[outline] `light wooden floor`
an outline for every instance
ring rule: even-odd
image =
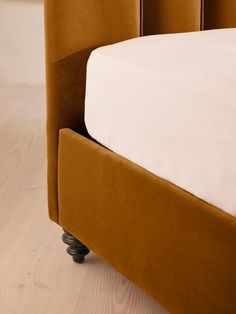
[[[61,240],[61,231],[59,227],[48,220],[46,198],[46,164],[45,141],[45,105],[44,88],[24,85],[11,85],[0,82],[0,314],[91,314],[114,314],[118,313],[139,314],[162,314],[167,313],[151,299],[100,259],[91,253],[83,266],[75,264],[65,252],[65,246]]]

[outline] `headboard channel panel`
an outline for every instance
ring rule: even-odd
[[[48,193],[49,213],[50,217],[53,221],[58,222],[57,160],[58,158],[58,136],[60,128],[70,128],[83,134],[85,132],[84,119],[84,106],[86,71],[86,66],[88,58],[92,50],[100,46],[117,42],[139,36],[140,34],[140,0],[49,0],[45,0],[45,22],[46,44],[47,100],[47,136],[48,158]]]
[[[191,31],[196,31],[201,29],[201,0],[142,0],[143,10],[143,34],[146,35],[168,33],[186,32]]]

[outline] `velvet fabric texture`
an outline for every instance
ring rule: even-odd
[[[86,134],[84,123],[84,103],[86,71],[86,65],[89,55],[93,49],[99,46],[112,43],[139,36],[140,32],[140,7],[139,0],[121,0],[117,1],[103,0],[70,0],[66,1],[62,0],[45,0],[46,59],[47,85],[47,128],[48,150],[48,193],[49,213],[50,217],[53,221],[58,222],[57,162],[58,146],[58,131],[64,127],[69,127],[83,134]]]
[[[86,134],[84,123],[84,105],[86,70],[86,64],[92,50],[97,47],[144,35],[175,32],[182,32],[223,27],[236,27],[236,0],[230,0],[123,0],[99,0],[99,2],[95,0],[45,0],[45,18],[46,52],[47,92],[47,128],[48,150],[48,192],[49,214],[53,221],[58,222],[57,160],[58,150],[58,133],[61,128],[68,127],[81,133]]]
[[[200,313],[229,314],[236,313],[236,249],[236,219],[180,189],[89,140],[84,123],[84,104],[86,73],[86,64],[92,50],[96,47],[143,35],[176,32],[191,31],[203,29],[236,26],[235,0],[142,0],[67,0],[45,0],[46,59],[47,77],[47,128],[48,150],[48,198],[50,218],[70,232],[156,299],[173,313]],[[59,131],[64,128],[75,130],[61,130],[60,149],[58,163],[58,151]]]
[[[202,7],[201,0],[143,0],[143,34],[147,35],[165,33],[173,33],[191,31],[197,31],[201,29],[201,13]]]
[[[184,32],[189,31],[198,31],[206,29],[223,28],[236,27],[236,1],[232,0],[158,0],[142,0],[143,11],[143,21],[142,26],[144,35],[164,33]]]
[[[132,281],[147,292],[173,314],[203,314],[207,313],[218,314],[231,314],[236,313],[236,252],[235,248],[236,238],[236,222],[235,218],[197,198],[118,155],[70,130],[66,129],[60,131],[59,159],[59,201],[60,205],[59,218],[60,225],[79,239],[110,264]]]

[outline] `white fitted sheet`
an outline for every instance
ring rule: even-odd
[[[166,35],[158,35],[139,38],[96,49],[92,54],[88,63],[85,114],[85,121],[89,134],[99,142],[110,149],[159,176],[167,180],[232,215],[236,216],[236,29],[227,29],[190,33]]]

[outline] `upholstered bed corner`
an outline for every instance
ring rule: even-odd
[[[206,29],[236,26],[236,2],[232,0],[160,0],[156,1],[146,0],[98,0],[45,0],[46,57],[47,73],[47,127],[48,149],[48,198],[50,218],[66,230],[63,239],[69,246],[69,253],[73,256],[75,261],[81,262],[91,249],[149,294],[172,313],[197,313],[232,314],[236,312],[236,218],[151,173],[123,157],[116,154],[92,140],[85,129],[84,108],[86,84],[86,65],[91,52],[98,47],[149,34],[196,31]]]
[[[51,219],[58,223],[58,206],[57,173],[58,132],[61,128],[68,127],[78,131],[83,134],[85,133],[84,118],[84,103],[86,70],[86,64],[89,56],[92,50],[99,46],[112,43],[139,36],[140,30],[140,9],[139,0],[128,0],[112,1],[102,0],[98,2],[91,0],[71,0],[67,1],[59,0],[46,0],[45,6],[46,46],[47,91],[47,124],[48,146],[48,165],[49,211]]]

